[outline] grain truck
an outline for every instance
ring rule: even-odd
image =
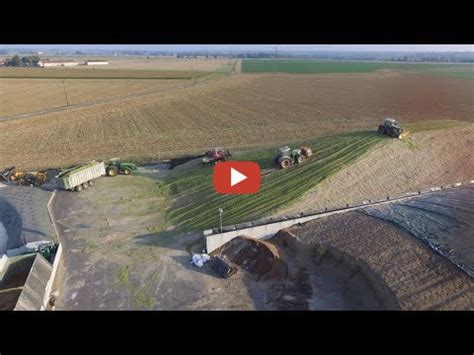
[[[106,176],[106,170],[104,162],[94,162],[81,166],[70,169],[63,172],[56,176],[61,187],[66,190],[76,191],[80,191],[89,187],[93,185],[93,180],[102,176]]]

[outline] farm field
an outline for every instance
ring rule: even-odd
[[[171,71],[193,71],[216,72],[229,71],[235,60],[231,59],[221,58],[214,59],[194,58],[157,57],[143,58],[123,58],[109,57],[104,59],[109,60],[109,64],[100,68],[103,69],[141,69]],[[74,68],[84,68],[86,67],[81,66],[80,66]]]
[[[144,159],[168,158],[188,153],[200,153],[218,144],[233,149],[272,146],[357,130],[374,130],[384,117],[393,117],[405,124],[435,120],[454,120],[472,122],[474,86],[471,81],[464,78],[429,76],[391,72],[343,75],[240,74],[183,88],[113,102],[49,113],[0,123],[0,140],[9,143],[0,145],[0,166],[20,166],[27,169],[55,167],[113,157]]]
[[[236,67],[236,61],[224,59],[177,59],[172,57],[166,58],[161,57],[148,59],[140,58],[105,58],[110,61],[110,65],[95,67],[80,65],[75,67],[59,68],[24,68],[0,67],[0,119],[5,116],[22,114],[104,99],[125,97],[131,95],[159,92],[174,87],[217,79],[232,72]]]
[[[186,70],[156,70],[134,69],[108,69],[83,66],[76,70],[76,67],[58,68],[24,68],[4,67],[0,68],[0,78],[11,78],[52,79],[110,79],[108,80],[125,79],[157,80],[160,79],[189,79],[206,75],[211,72]]]
[[[402,70],[423,71],[436,69],[447,70],[460,70],[471,77],[474,69],[474,65],[470,64],[455,64],[433,63],[406,63],[384,62],[341,61],[309,60],[296,60],[292,59],[288,60],[281,59],[243,59],[241,66],[243,73],[269,73],[271,72],[292,73],[362,73],[373,72],[379,70]]]
[[[38,111],[56,107],[65,107],[67,104],[72,105],[100,99],[121,97],[133,94],[143,94],[152,92],[156,92],[191,83],[193,81],[187,79],[175,80],[137,80],[133,79],[123,80],[102,80],[96,79],[74,80],[69,79],[65,80],[51,79],[13,79],[0,79],[0,121],[3,116],[19,114]]]

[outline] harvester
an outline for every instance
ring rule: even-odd
[[[293,165],[302,163],[313,154],[311,148],[306,146],[302,146],[298,149],[292,149],[287,146],[285,146],[278,149],[277,155],[274,161],[275,165],[281,167],[279,168],[285,169]]]
[[[228,160],[227,159],[227,158],[232,156],[230,151],[229,150],[225,150],[221,147],[217,147],[207,152],[206,153],[205,157],[202,158],[201,163],[204,166],[214,165],[222,161]]]
[[[111,159],[107,167],[106,166],[106,171],[108,176],[115,176],[119,174],[130,175],[132,172],[137,170],[137,166],[134,163],[130,162],[121,162],[119,159],[115,158]]]
[[[386,118],[383,123],[379,125],[378,129],[378,133],[388,135],[393,138],[404,139],[408,137],[410,132],[405,130],[398,125],[397,121],[391,118]]]

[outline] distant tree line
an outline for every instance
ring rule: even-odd
[[[18,67],[31,67],[38,66],[38,62],[41,60],[39,56],[35,55],[29,56],[25,56],[21,57],[17,55],[16,55],[11,58],[5,60],[5,66]]]
[[[411,56],[393,57],[389,59],[390,61],[407,62],[448,62],[469,63],[474,63],[474,58],[450,56],[417,56]]]

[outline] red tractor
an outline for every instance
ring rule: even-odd
[[[216,164],[222,161],[224,161],[229,157],[231,157],[231,152],[220,147],[217,147],[207,152],[205,157],[203,157],[201,162],[203,166],[215,165]]]

